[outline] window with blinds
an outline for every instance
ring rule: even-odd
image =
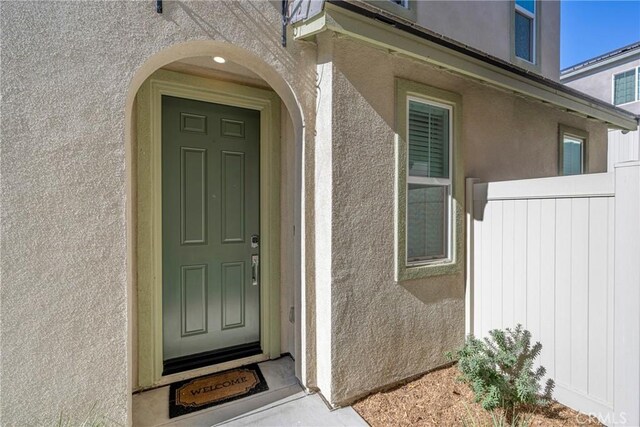
[[[449,176],[449,110],[440,107],[410,100],[409,105],[409,176],[432,177],[444,178]]]
[[[449,243],[449,212],[451,189],[450,162],[451,132],[450,120],[451,112],[450,107],[415,99],[408,99],[408,163],[407,186],[407,264],[418,263],[430,260],[444,259],[448,257]]]
[[[613,104],[618,105],[636,101],[636,82],[637,80],[636,75],[637,71],[635,68],[625,72],[614,75]],[[638,88],[638,96],[640,99],[640,88]]]

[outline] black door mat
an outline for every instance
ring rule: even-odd
[[[169,417],[173,418],[252,395],[269,389],[267,384],[257,364],[252,364],[246,366],[175,383],[170,385],[169,402]]]

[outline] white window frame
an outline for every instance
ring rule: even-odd
[[[638,91],[640,84],[640,67],[634,67],[611,75],[611,104],[619,107],[631,104],[640,101],[640,97]],[[631,101],[620,104],[615,104],[615,77],[622,74],[632,70],[636,71],[635,72],[634,85],[634,89],[633,93],[635,98]]]
[[[513,38],[514,36],[513,48],[514,56],[520,60],[524,61],[531,64],[536,64],[537,59],[536,50],[537,28],[536,16],[538,12],[538,7],[537,0],[534,3],[534,11],[536,12],[531,12],[519,5],[514,1],[515,9],[513,17],[514,25],[513,29],[514,33]],[[515,41],[516,40],[516,36],[515,13],[520,13],[526,17],[531,19],[532,28],[531,37],[532,37],[531,44],[531,60],[530,60],[517,56]]]
[[[453,181],[452,177],[453,173],[453,136],[454,128],[453,124],[454,118],[452,106],[415,95],[407,95],[405,103],[406,113],[405,134],[407,137],[406,174],[405,199],[405,267],[411,267],[452,261],[453,233],[452,234],[453,220]],[[410,175],[409,160],[410,160],[409,149],[409,110],[411,101],[430,105],[447,110],[449,115],[448,126],[448,178],[419,177]],[[408,254],[409,236],[408,205],[408,193],[410,184],[446,187],[447,191],[446,234],[446,249],[444,257],[435,257],[413,261],[409,261]]]

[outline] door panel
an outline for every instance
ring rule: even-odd
[[[228,329],[244,326],[244,299],[243,284],[245,283],[244,270],[244,262],[237,262],[235,263],[224,263],[222,266],[222,290],[221,307],[223,316],[222,329]]]
[[[180,147],[181,155],[181,174],[180,178],[181,184],[181,197],[180,201],[181,207],[181,242],[183,245],[192,244],[201,244],[206,243],[206,227],[207,223],[206,206],[206,162],[207,150],[203,149],[186,147]]]
[[[181,315],[182,313],[182,337],[207,332],[207,309],[206,304],[207,276],[206,272],[207,268],[206,264],[191,266],[182,266],[181,288],[182,292],[181,296],[182,306]]]
[[[220,352],[224,349],[245,347],[253,343],[254,352],[260,339],[259,310],[260,293],[259,284],[253,285],[252,256],[259,255],[259,247],[251,248],[251,235],[259,235],[259,112],[240,108],[167,96],[162,96],[162,210],[163,286],[163,358],[165,362],[196,355]]]
[[[244,153],[223,151],[222,155],[222,229],[223,243],[244,242],[244,226],[245,222],[244,213],[244,202],[245,198],[244,185]]]

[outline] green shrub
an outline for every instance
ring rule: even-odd
[[[501,407],[510,422],[520,406],[543,406],[550,402],[554,384],[550,378],[542,391],[540,383],[547,370],[541,366],[534,371],[533,366],[534,359],[540,354],[542,346],[538,341],[531,347],[531,333],[518,324],[515,329],[493,330],[489,332],[490,338],[480,340],[470,335],[464,346],[453,354],[449,353],[447,357],[458,360],[458,368],[462,374],[460,379],[471,387],[474,393],[476,402],[480,403],[484,409],[491,411]]]

